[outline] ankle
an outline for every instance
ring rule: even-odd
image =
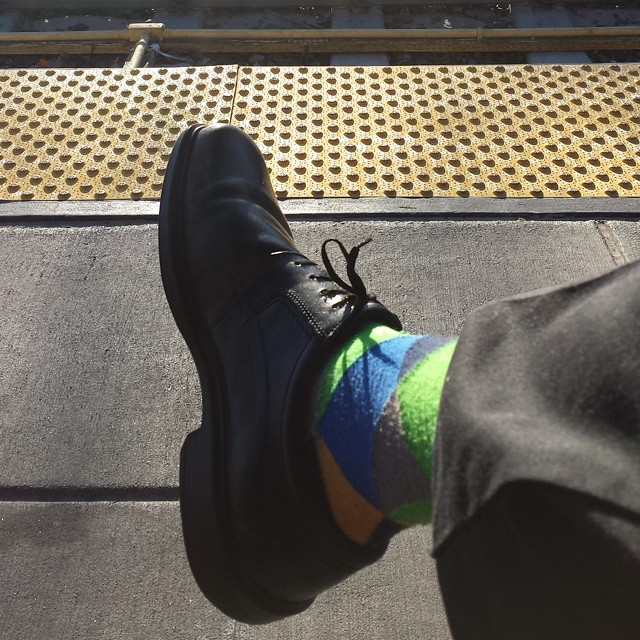
[[[349,538],[364,545],[380,530],[395,531],[402,527],[428,522],[431,518],[431,459],[439,401],[446,373],[456,342],[425,336],[415,336],[382,326],[370,325],[358,333],[335,354],[325,370],[318,401],[314,435],[321,472],[329,503],[336,523]]]

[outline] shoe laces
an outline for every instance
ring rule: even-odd
[[[295,261],[295,266],[306,266],[315,268],[313,273],[308,274],[308,279],[335,284],[342,288],[334,288],[326,287],[320,290],[320,295],[327,299],[340,297],[330,305],[335,309],[343,306],[350,302],[354,302],[355,307],[362,306],[371,300],[375,300],[375,296],[369,294],[362,280],[355,268],[356,262],[361,248],[371,242],[371,237],[348,251],[340,240],[332,238],[327,240],[322,244],[321,253],[326,273],[322,272],[316,263],[308,259]],[[339,248],[345,259],[348,282],[338,275],[329,257],[327,247],[331,243],[335,243]]]
[[[339,285],[345,290],[359,298],[367,301],[376,297],[369,294],[361,278],[355,268],[360,249],[371,242],[373,238],[369,238],[353,247],[348,251],[340,240],[332,238],[323,242],[321,249],[322,259],[326,270],[333,281]],[[335,243],[339,248],[345,259],[348,282],[342,279],[335,270],[328,255],[327,246],[331,243]]]

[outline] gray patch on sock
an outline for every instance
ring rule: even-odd
[[[398,394],[394,392],[384,408],[376,431],[373,452],[374,476],[380,500],[380,508],[385,514],[389,514],[402,505],[426,499],[431,496],[430,483],[410,449],[402,427]]]
[[[409,348],[405,355],[398,378],[400,380],[419,362],[426,358],[430,354],[451,340],[449,339],[425,335]]]

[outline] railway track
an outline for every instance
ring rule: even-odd
[[[169,9],[147,9],[144,1],[136,3],[137,10],[118,8],[119,1],[71,0],[64,11],[51,9],[49,0],[27,0],[23,3],[11,2],[0,16],[0,67],[65,66],[139,67],[226,64],[351,64],[439,64],[544,62],[630,62],[640,60],[640,8],[633,3],[615,5],[569,2],[562,4],[515,3],[502,5],[478,3],[428,5],[390,2],[380,6],[348,6],[335,0],[326,0],[321,6],[294,8],[285,0],[262,3],[257,0],[232,8],[206,1],[185,3],[169,3]]]

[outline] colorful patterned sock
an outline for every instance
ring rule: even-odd
[[[361,544],[371,541],[374,535],[386,537],[403,527],[431,521],[431,487],[432,456],[437,417],[442,389],[457,340],[412,335],[379,325],[369,325],[353,337],[332,359],[326,368],[319,395],[314,435],[322,474],[330,506],[336,522],[348,537]]]

